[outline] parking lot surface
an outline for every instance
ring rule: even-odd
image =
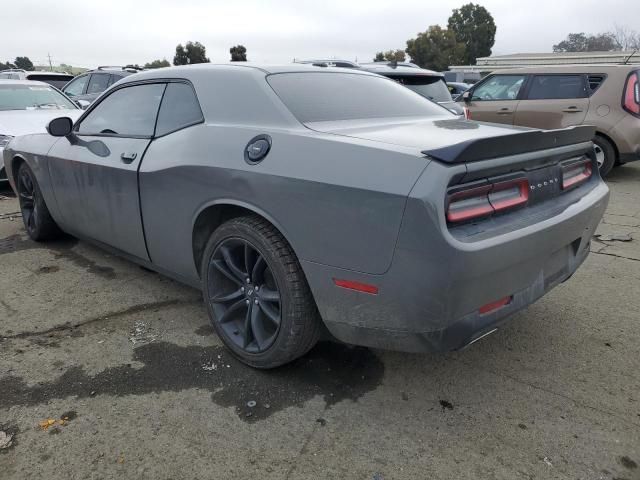
[[[270,372],[256,371],[233,360],[212,332],[198,292],[71,238],[51,244],[36,244],[26,238],[15,197],[0,196],[0,478],[102,479],[107,478],[192,479],[258,478],[263,479],[333,478],[338,479],[640,479],[640,164],[615,169],[608,181],[613,196],[586,263],[570,280],[518,315],[502,329],[463,351],[442,355],[417,355],[372,350],[324,342],[296,363]]]

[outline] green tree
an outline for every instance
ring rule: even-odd
[[[176,52],[173,61],[173,65],[184,65],[210,62],[209,58],[206,57],[206,48],[199,42],[194,42],[188,41],[184,47],[180,44],[176,46]]]
[[[378,62],[385,61],[385,57],[384,52],[381,51],[376,53],[374,58],[373,60],[374,62]]]
[[[458,9],[454,9],[448,21],[448,28],[454,35],[457,42],[465,45],[465,49],[462,59],[462,63],[471,65],[475,63],[477,58],[485,57],[491,55],[491,50],[495,42],[495,36],[497,27],[492,16],[487,9],[480,5],[469,3]]]
[[[169,67],[171,65],[170,64],[166,59],[162,59],[162,60],[157,59],[153,61],[145,64],[144,67],[146,69],[153,69],[165,67]]]
[[[25,70],[30,71],[34,70],[34,66],[30,59],[29,58],[25,56],[26,57],[16,57],[15,61],[14,61],[16,68],[22,69]]]
[[[239,61],[247,61],[246,48],[242,45],[238,45],[230,48],[231,60],[232,62]]]
[[[406,56],[405,51],[401,50],[402,49],[398,49],[396,50],[390,50],[384,53],[384,57],[387,61],[392,62],[392,61],[403,62],[406,60]]]
[[[571,33],[567,35],[566,39],[553,46],[553,52],[580,52],[603,51],[611,51],[620,50],[621,47],[612,33],[603,33],[595,35],[581,33]]]
[[[448,69],[449,65],[460,64],[465,54],[465,50],[464,45],[457,42],[455,35],[451,30],[443,29],[438,25],[431,25],[426,32],[419,33],[415,39],[408,40],[406,52],[411,57],[412,61],[421,67],[441,71]]]

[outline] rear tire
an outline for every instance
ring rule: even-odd
[[[24,225],[29,237],[33,240],[38,242],[56,239],[63,234],[51,216],[43,197],[35,176],[33,172],[26,162],[23,162],[18,169],[16,183],[18,198]]]
[[[614,147],[608,140],[601,136],[597,135],[593,141],[601,177],[604,178],[610,173],[616,162],[616,153]]]
[[[320,335],[322,323],[309,287],[297,258],[291,247],[278,230],[259,216],[245,216],[229,220],[213,232],[206,246],[201,265],[203,294],[210,320],[219,337],[239,360],[253,367],[264,369],[273,368],[289,362],[303,355],[314,346]]]

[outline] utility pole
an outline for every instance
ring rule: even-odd
[[[51,59],[50,53],[49,55],[49,52],[47,56],[48,58],[50,69],[50,71],[53,71]]]

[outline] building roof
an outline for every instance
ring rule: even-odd
[[[519,53],[478,58],[475,65],[456,65],[448,67],[451,71],[478,72],[485,72],[510,68],[537,66],[562,65],[577,65],[622,64],[626,61],[630,64],[640,64],[640,52],[634,51],[611,51],[601,52],[556,52],[534,53]]]

